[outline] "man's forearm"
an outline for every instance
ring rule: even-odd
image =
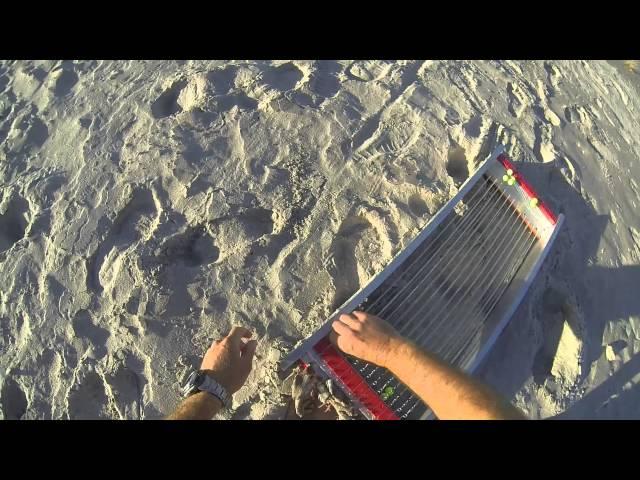
[[[488,387],[474,380],[467,374],[446,364],[434,356],[424,351],[411,342],[405,341],[399,343],[393,356],[389,360],[388,369],[420,397],[433,411],[436,416],[441,419],[525,419],[522,413],[504,400]]]
[[[184,399],[176,411],[167,417],[168,420],[209,420],[222,409],[222,402],[210,394],[205,392],[199,392],[185,399]]]

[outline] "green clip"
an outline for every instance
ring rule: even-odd
[[[385,401],[392,396],[395,390],[394,389],[392,386],[387,386],[384,390],[381,396],[381,398]]]
[[[514,177],[514,172],[512,169],[508,169],[506,173],[502,178],[504,183],[506,183],[510,186],[514,185],[516,182],[515,175]]]

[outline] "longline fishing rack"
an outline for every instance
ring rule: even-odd
[[[500,146],[461,187],[459,191],[388,265],[333,313],[319,329],[288,355],[281,365],[281,373],[286,374],[298,363],[313,367],[315,371],[332,379],[345,393],[367,419],[425,419],[433,416],[428,407],[387,370],[344,354],[328,341],[332,321],[342,313],[360,310],[377,315],[391,323],[399,333],[448,362],[472,374],[488,352],[522,300],[550,249],[564,220],[564,215],[555,216],[510,162]]]

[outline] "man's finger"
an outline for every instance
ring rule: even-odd
[[[231,342],[235,346],[240,347],[242,343],[242,338],[249,338],[252,336],[252,332],[248,329],[244,327],[238,326],[234,326],[231,330],[227,337]]]
[[[355,317],[357,320],[362,322],[363,321],[368,317],[368,314],[364,312],[360,311],[353,311],[351,315]]]
[[[332,327],[335,332],[339,335],[347,335],[351,333],[352,333],[352,331],[350,327],[341,321],[340,320],[336,320],[332,323]]]
[[[360,330],[361,328],[361,322],[352,314],[341,314],[338,318],[339,321],[345,324],[351,328],[353,330]]]
[[[348,348],[349,341],[346,336],[341,336],[333,330],[329,335],[329,338],[332,344],[337,347],[340,351],[346,352]]]
[[[357,320],[357,317],[353,314],[356,312],[352,312],[348,313],[344,313],[339,316],[345,315],[354,319],[355,320]]]

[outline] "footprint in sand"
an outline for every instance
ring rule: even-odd
[[[544,67],[547,73],[548,81],[551,86],[551,94],[554,95],[559,85],[560,80],[562,79],[562,75],[556,66],[549,62],[545,62]]]
[[[53,82],[52,89],[55,96],[60,98],[69,94],[78,81],[79,79],[71,64],[65,63],[61,68],[53,72],[50,76],[50,78]]]
[[[557,156],[557,164],[563,177],[565,178],[567,182],[575,187],[579,192],[581,189],[581,184],[580,179],[582,175],[579,168],[570,158],[567,154],[563,156]]]
[[[516,133],[500,124],[497,124],[496,135],[496,145],[503,145],[506,153],[511,158],[518,158],[529,159],[529,149]]]
[[[325,101],[336,96],[340,90],[341,84],[339,77],[342,72],[343,68],[338,62],[332,61],[317,61],[314,69],[310,75],[308,82],[305,82],[305,88],[287,93],[286,96],[292,102],[302,107],[320,108]]]
[[[90,258],[88,266],[88,285],[97,292],[101,292],[116,279],[121,266],[121,253],[137,243],[148,239],[157,226],[161,209],[152,191],[142,186],[134,190],[128,203],[118,214],[108,235],[98,248],[95,254]]]
[[[474,139],[484,137],[491,126],[492,122],[488,118],[483,115],[475,115],[462,125],[466,136]]]
[[[379,80],[386,76],[392,66],[391,62],[383,61],[367,60],[369,61],[355,61],[347,70],[347,74],[354,79],[364,82]]]
[[[82,379],[78,380],[71,388],[68,395],[68,410],[67,414],[70,419],[105,419],[110,417],[109,412],[109,403],[102,378],[94,371],[85,371]]]
[[[379,155],[394,155],[392,161],[396,162],[401,154],[407,152],[418,140],[422,132],[422,118],[412,109],[398,107],[397,111],[392,112],[378,123],[374,116],[370,118],[362,129],[354,136],[353,145],[358,160],[366,161]]]
[[[509,103],[508,108],[510,112],[515,118],[519,118],[527,107],[528,103],[526,95],[520,86],[515,83],[510,82],[508,86],[509,98]]]
[[[143,398],[145,386],[149,383],[144,373],[145,367],[145,363],[135,355],[129,352],[123,354],[123,359],[113,373],[105,375],[105,379],[110,388],[113,398],[113,407],[116,411],[120,419],[135,419],[140,420],[144,419],[144,402]]]
[[[429,212],[429,205],[420,194],[414,193],[409,197],[408,201],[408,205],[410,210],[415,216],[420,217],[424,215]]]
[[[238,77],[235,81],[236,89],[228,94],[227,102],[240,101],[247,108],[263,108],[273,101],[284,98],[291,99],[305,82],[306,76],[304,71],[295,62],[287,62],[277,65],[268,65],[262,64],[249,69],[243,69],[238,73]]]
[[[214,220],[208,225],[188,226],[178,233],[166,238],[154,252],[153,258],[148,259],[150,264],[160,266],[161,280],[166,286],[169,292],[163,314],[168,317],[177,317],[189,314],[191,308],[195,308],[202,294],[200,286],[203,273],[207,271],[206,266],[217,263],[231,262],[241,268],[246,259],[257,246],[256,242],[273,231],[272,211],[261,208],[249,208]]]
[[[581,315],[574,301],[569,298],[565,288],[558,288],[550,286],[542,294],[540,301],[540,311],[538,315],[542,323],[542,337],[543,341],[535,357],[533,365],[533,373],[534,381],[539,385],[544,385],[548,380],[552,380],[552,385],[560,385],[564,388],[571,389],[576,386],[581,379],[582,373],[583,339],[584,335]]]
[[[382,220],[377,212],[369,212],[358,215],[349,216],[343,221],[330,248],[329,267],[335,290],[332,308],[338,307],[359,289],[361,285],[382,268],[391,257],[392,247]]]
[[[220,254],[222,258],[226,257],[253,244],[266,235],[273,233],[274,229],[273,212],[268,209],[258,207],[245,210],[236,214],[220,218],[212,222],[212,230],[215,234],[218,243],[223,249]]]
[[[26,66],[23,68],[14,70],[11,85],[11,89],[7,91],[10,99],[13,96],[12,100],[15,102],[17,96],[20,99],[31,99],[34,95],[42,86],[42,78],[38,70]]]
[[[384,122],[384,132],[380,137],[376,149],[385,153],[395,153],[405,151],[416,142],[421,132],[421,121],[413,112],[405,114],[403,113],[395,116]]]
[[[245,86],[237,91],[237,95],[243,95],[255,103],[255,108],[264,108],[268,104],[277,109],[290,107],[292,102],[304,107],[308,104],[312,104],[313,100],[310,96],[302,91],[307,83],[309,77],[310,69],[305,65],[299,65],[294,62],[288,62],[277,65],[261,65],[255,79],[250,82],[244,82]]]
[[[557,114],[546,105],[544,106],[543,107],[543,115],[545,120],[550,123],[554,126],[560,126],[561,122],[561,121]]]
[[[542,163],[548,163],[553,161],[557,158],[557,153],[553,145],[552,140],[553,134],[551,125],[537,121],[535,129],[535,136],[534,150]]]
[[[569,106],[565,107],[564,114],[566,121],[570,123],[575,123],[579,125],[584,132],[590,132],[593,126],[593,123],[591,117],[591,113],[583,106],[574,104]]]
[[[275,67],[270,67],[263,71],[261,75],[261,82],[270,89],[276,90],[280,92],[284,92],[292,90],[296,87],[298,83],[304,76],[303,72],[292,62],[288,62]]]
[[[340,305],[348,298],[359,289],[360,283],[360,277],[358,271],[358,263],[356,257],[356,248],[363,236],[364,232],[372,227],[371,223],[365,218],[360,216],[353,216],[345,219],[339,229],[331,247],[331,253],[335,270],[332,275],[335,288],[335,292],[333,306],[336,307]]]
[[[224,95],[229,94],[232,89],[234,89],[236,76],[238,72],[238,67],[232,65],[226,67],[208,72],[206,77],[212,89],[212,93],[216,95]]]
[[[74,335],[79,338],[86,339],[88,345],[90,345],[94,353],[94,358],[99,359],[104,357],[107,353],[107,342],[110,336],[110,332],[107,330],[96,325],[92,316],[88,310],[79,310],[76,314],[72,321],[72,327]]]
[[[335,97],[341,88],[341,83],[338,77],[344,68],[338,62],[332,61],[322,61],[317,63],[317,68],[313,73],[309,81],[310,90],[317,95],[325,99]]]
[[[34,106],[32,110],[25,113],[20,113],[13,123],[7,135],[6,141],[10,148],[12,155],[11,161],[17,163],[25,163],[25,159],[35,150],[40,149],[48,139],[50,135],[48,127],[38,115]]]
[[[217,260],[220,252],[213,239],[202,225],[190,227],[184,232],[169,238],[158,250],[158,256],[171,262],[180,262],[189,267],[196,267],[202,265],[209,265]]]
[[[561,120],[555,112],[550,107],[548,103],[548,98],[545,86],[541,80],[538,80],[536,89],[537,93],[536,105],[533,108],[535,113],[540,120],[551,124],[556,127],[561,125]]]
[[[248,111],[256,109],[258,105],[258,101],[243,92],[237,92],[219,98],[217,101],[217,109],[222,112],[228,111],[235,107],[236,107],[241,111]]]
[[[29,203],[23,198],[17,195],[7,203],[4,212],[0,214],[0,254],[10,249],[16,243],[20,240],[25,237],[29,221]]]
[[[207,97],[208,83],[206,75],[202,74],[191,76],[179,91],[174,104],[168,104],[167,112],[176,111],[175,113],[183,112],[188,112],[194,110],[201,111]]]
[[[158,262],[162,265],[162,283],[170,291],[164,312],[166,317],[178,317],[189,315],[193,308],[196,308],[199,295],[198,279],[203,272],[203,268],[219,260],[221,253],[216,241],[203,225],[189,226],[183,231],[168,238],[155,250],[155,258],[151,263]],[[161,322],[150,322],[147,326],[162,336],[163,326]]]
[[[28,407],[28,404],[26,396],[20,385],[13,378],[9,377],[5,379],[0,395],[0,402],[3,414],[5,420],[21,419],[26,412]]]
[[[448,175],[458,184],[464,182],[469,176],[469,167],[464,148],[458,145],[454,145],[449,150],[447,158],[446,169]]]
[[[209,71],[206,77],[207,86],[203,88],[211,95],[212,99],[211,110],[218,112],[226,112],[235,107],[242,111],[247,111],[255,109],[258,105],[258,101],[245,93],[242,88],[237,88],[237,83],[242,83],[242,74],[246,72],[236,66],[231,65],[221,69]]]
[[[165,89],[155,101],[151,104],[151,112],[154,118],[159,119],[169,117],[181,112],[182,108],[178,102],[178,99],[182,90],[187,86],[187,80],[178,80],[173,82],[169,88]]]

